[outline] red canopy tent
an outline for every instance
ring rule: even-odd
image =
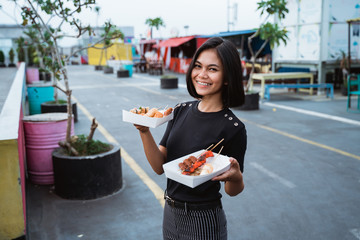
[[[202,43],[209,38],[202,38],[198,40],[195,36],[187,36],[185,37],[180,37],[167,39],[162,41],[154,46],[156,48],[163,49],[161,50],[163,61],[166,67],[167,68],[175,72],[182,73],[186,73],[187,70],[192,59],[192,57],[196,50]]]
[[[187,36],[189,37],[184,37],[172,38],[165,40],[154,46],[155,47],[177,47],[193,39],[195,37],[193,36]]]

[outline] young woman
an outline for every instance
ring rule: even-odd
[[[223,147],[221,154],[229,156],[230,169],[224,173],[194,188],[191,188],[167,178],[167,188],[165,192],[166,203],[164,208],[163,229],[163,239],[227,239],[226,217],[221,204],[220,181],[224,182],[225,193],[234,197],[243,191],[244,185],[242,173],[247,141],[245,126],[233,113],[229,108],[242,105],[244,101],[244,92],[242,82],[242,72],[240,58],[236,47],[229,41],[216,37],[208,40],[197,50],[189,67],[186,77],[188,93],[197,100],[178,104],[174,110],[174,118],[169,122],[164,135],[158,147],[148,128],[143,126],[135,125],[140,134],[146,156],[153,170],[158,174],[163,174],[162,165],[183,156],[203,149],[224,139],[213,151],[217,153],[222,145]]]

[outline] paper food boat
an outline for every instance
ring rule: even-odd
[[[173,119],[173,111],[170,115],[160,118],[156,118],[150,117],[143,115],[133,113],[129,111],[124,110],[122,111],[123,121],[132,123],[153,128],[157,127],[163,124],[164,123],[169,121]],[[165,111],[159,111],[163,113]]]
[[[214,157],[208,157],[206,163],[210,163],[213,167],[213,172],[209,174],[200,175],[196,176],[183,175],[178,165],[181,162],[192,155],[197,157],[206,150],[201,150],[182,157],[172,161],[163,165],[163,167],[166,177],[176,181],[192,188],[197,186],[228,170],[230,167],[229,157],[222,155],[217,156],[218,154],[214,152]]]

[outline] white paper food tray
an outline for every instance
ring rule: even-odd
[[[132,123],[153,128],[157,127],[163,124],[164,123],[169,121],[173,119],[173,111],[170,115],[160,118],[156,118],[150,117],[143,115],[133,113],[129,111],[123,110],[122,114],[123,116],[123,121]],[[163,111],[159,111],[162,112],[163,114]]]
[[[182,157],[172,161],[163,165],[163,167],[166,177],[176,181],[192,188],[197,186],[228,170],[230,167],[229,157],[220,154],[217,158],[217,153],[214,152],[214,157],[208,157],[206,163],[212,164],[213,168],[213,173],[196,176],[191,176],[182,174],[178,164],[183,161],[187,158],[191,156],[198,156],[206,150],[201,150]]]

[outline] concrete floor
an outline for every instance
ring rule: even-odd
[[[346,113],[346,98],[336,93],[333,101],[322,96],[309,96],[305,94],[283,91],[272,94],[272,100],[262,102],[258,111],[242,111],[234,109],[234,113],[246,124],[248,138],[248,148],[246,153],[244,175],[245,191],[236,197],[229,197],[223,191],[223,204],[227,215],[229,239],[260,239],[265,240],[280,239],[333,240],[344,239],[353,240],[360,239],[360,114]],[[162,239],[162,207],[155,194],[137,174],[123,156],[122,160],[124,187],[116,194],[101,199],[86,201],[63,200],[55,194],[53,186],[38,186],[28,182],[27,187],[27,207],[28,239],[35,240],[49,239],[53,240],[94,239]],[[111,137],[115,139],[151,180],[162,190],[166,188],[166,178],[155,174],[147,162],[137,130],[130,124],[122,121],[122,109],[128,110],[136,106],[154,106],[158,107],[173,106],[180,102],[191,100],[185,87],[184,75],[179,75],[179,89],[160,89],[159,76],[135,73],[132,78],[117,78],[115,74],[109,76],[94,70],[93,66],[69,66],[70,83],[74,97],[90,114],[86,114],[79,108],[79,122],[75,124],[75,132],[88,134],[91,122],[87,115],[95,116],[98,122],[107,130],[108,134],[97,130],[94,138],[106,141]],[[167,124],[151,130],[156,142],[159,142]]]

